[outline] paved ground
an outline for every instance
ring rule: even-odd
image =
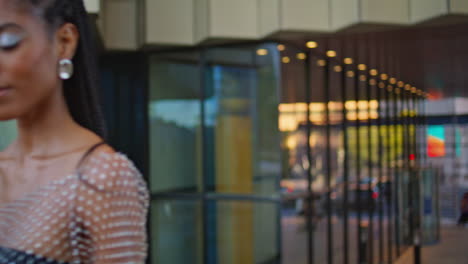
[[[295,215],[288,215],[282,217],[282,255],[284,264],[307,264],[307,231],[304,217]],[[327,226],[326,219],[322,219],[318,224],[314,237],[314,263],[319,264],[327,263]],[[343,249],[343,221],[338,217],[332,217],[333,231],[333,263],[343,263],[344,254]],[[356,263],[357,257],[357,219],[351,215],[349,222],[349,253],[350,263]],[[374,256],[377,260],[378,252],[378,241],[379,237],[378,232],[373,232],[375,241],[374,246]],[[386,219],[384,223],[384,228],[388,228]],[[377,222],[373,228],[377,231]]]
[[[441,231],[441,241],[437,244],[433,246],[427,246],[422,249],[422,264],[468,264],[468,226],[464,228],[451,225],[443,225]],[[307,263],[307,238],[304,218],[296,215],[283,216],[282,222],[283,234],[282,232],[283,246],[283,263],[288,264],[303,264]],[[315,263],[321,264],[326,263],[326,223],[321,221],[316,232],[314,237],[315,243]],[[342,236],[342,223],[339,218],[334,217],[332,222],[334,231],[334,263],[343,263]],[[350,234],[350,245],[354,248],[357,238],[356,229],[351,227]],[[413,256],[410,254],[406,257],[402,256],[398,263],[413,264]],[[350,255],[351,263],[355,263],[356,255],[356,250],[350,250]],[[357,220],[351,217],[350,222],[350,226],[356,226]],[[376,251],[375,256],[377,256],[377,248],[373,248]],[[412,253],[411,249],[407,253]],[[380,239],[376,236],[376,240]]]
[[[443,226],[441,232],[441,240],[439,244],[432,246],[423,248],[422,254],[423,254],[423,264],[468,264],[468,226],[464,228],[453,226]]]

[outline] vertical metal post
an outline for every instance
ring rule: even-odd
[[[367,160],[368,184],[366,192],[368,217],[368,263],[373,263],[374,261],[373,233],[374,233],[373,223],[373,219],[374,203],[372,194],[373,190],[373,179],[374,181],[373,168],[374,168],[372,158],[374,154],[372,145],[373,141],[373,133],[372,129],[373,121],[371,117],[371,109],[370,104],[372,97],[371,91],[372,87],[370,83],[371,78],[372,78],[369,72],[370,68],[370,55],[368,54],[367,62],[368,68],[363,75],[365,80],[367,108],[367,153],[368,157]],[[368,49],[371,47],[368,45]]]
[[[330,69],[331,59],[326,55],[326,64],[324,69],[325,107],[326,136],[326,175],[327,195],[326,199],[327,215],[327,258],[329,264],[333,264],[333,236],[332,215],[331,192],[332,192],[331,187],[332,168],[331,167],[331,134],[330,111],[329,107],[330,97]]]
[[[358,239],[357,243],[358,257],[358,263],[361,264],[366,263],[366,256],[365,249],[363,253],[363,251],[361,247],[363,234],[362,225],[362,207],[360,193],[361,171],[361,146],[360,123],[360,119],[359,115],[360,111],[358,101],[359,103],[361,93],[360,92],[360,71],[358,67],[359,47],[359,42],[356,38],[355,48],[355,52],[356,62],[354,72],[354,83],[356,106],[356,119],[355,124],[356,155],[356,179],[355,202],[357,209],[357,220],[358,230],[357,235]]]
[[[343,234],[344,246],[344,255],[343,264],[349,264],[349,214],[348,210],[349,188],[349,156],[348,127],[348,123],[346,103],[348,99],[347,84],[347,63],[343,63],[341,74],[341,83],[342,103],[342,121],[343,139],[344,151],[343,164],[344,162],[343,181],[344,184],[343,189],[343,226],[344,230]],[[343,60],[345,57],[345,52],[344,43],[342,43],[342,48]]]
[[[422,132],[424,139],[423,143],[424,147],[423,150],[424,150],[421,158],[424,165],[427,165],[427,161],[428,157],[426,145],[427,143],[426,136],[427,138],[427,125],[426,106],[426,97],[423,91],[422,93],[420,96],[420,101],[421,107],[420,105],[421,111],[422,121],[422,126],[423,134]]]
[[[406,139],[406,129],[405,118],[401,116],[404,111],[404,98],[403,93],[399,86],[397,81],[395,85],[395,95],[397,98],[397,105],[398,107],[396,116],[398,121],[400,142],[400,147],[404,153],[398,157],[398,169],[400,173],[397,176],[405,175],[407,172],[407,176],[410,177],[410,173],[407,168],[407,164]],[[397,79],[401,79],[401,66],[399,57],[401,56],[402,52],[402,42],[399,38],[395,45],[397,45],[396,52],[394,59],[396,60],[395,65],[395,72]],[[401,195],[401,197],[408,197],[409,191],[410,186],[405,185],[401,178],[397,180],[399,181],[397,188],[397,195]],[[398,248],[398,255],[401,255],[402,243],[404,244],[403,235],[405,235],[400,232],[405,229],[398,228],[396,233],[398,238],[397,240]],[[405,221],[406,214],[406,208],[407,204],[403,203],[406,202],[403,200],[401,205],[397,202],[397,213],[403,214],[403,221]],[[399,219],[398,222],[399,224],[404,226],[405,224],[408,225],[408,223],[402,223]]]
[[[315,228],[313,225],[313,208],[312,172],[312,155],[310,147],[311,123],[310,118],[311,86],[310,81],[311,83],[311,50],[305,60],[305,91],[307,108],[306,113],[307,117],[306,126],[306,131],[307,137],[306,141],[307,147],[307,159],[309,165],[307,169],[307,201],[306,199],[307,207],[306,213],[307,229],[307,237],[308,253],[307,264],[314,264],[314,246],[313,233]]]
[[[414,245],[414,215],[415,203],[414,198],[416,197],[415,190],[415,184],[414,174],[410,166],[409,160],[410,152],[410,146],[411,142],[410,138],[409,107],[409,99],[406,90],[401,86],[402,101],[403,137],[404,149],[403,162],[404,166],[404,170],[408,173],[409,179],[409,183],[407,189],[407,193],[409,212],[409,219],[407,219],[407,223],[410,228],[409,236],[410,240],[405,243],[412,245]]]
[[[207,51],[204,47],[200,51],[200,59],[198,64],[200,77],[200,82],[201,118],[201,126],[202,148],[201,152],[202,160],[202,167],[201,169],[202,173],[201,190],[202,196],[201,207],[202,235],[203,233],[202,244],[202,258],[204,263],[210,263],[208,243],[208,218],[208,201],[206,197],[206,193],[207,173],[208,167],[207,163],[208,159],[205,144],[207,141],[207,136],[205,124],[205,105],[207,82],[206,78],[207,56]]]
[[[384,263],[384,233],[383,220],[384,211],[383,213],[384,208],[383,197],[384,197],[382,192],[383,188],[383,154],[384,156],[383,147],[383,132],[382,115],[383,111],[382,104],[382,89],[386,87],[383,83],[379,83],[377,88],[377,99],[378,105],[377,111],[378,115],[377,120],[377,131],[378,135],[377,139],[378,143],[378,151],[377,155],[378,159],[378,188],[379,192],[378,199],[378,203],[379,231],[380,235],[379,244],[379,263]]]
[[[401,114],[403,132],[402,136],[403,142],[403,169],[407,175],[409,180],[408,185],[403,188],[407,192],[406,196],[408,199],[407,204],[403,204],[403,211],[407,205],[409,209],[409,215],[404,214],[404,224],[409,226],[409,237],[410,239],[414,238],[413,232],[414,230],[413,221],[413,199],[411,199],[410,195],[413,196],[414,184],[413,174],[409,166],[409,145],[410,141],[409,137],[408,108],[408,101],[406,93],[402,86],[398,85],[401,96]],[[403,239],[403,243],[406,244],[412,243],[414,241],[404,241],[408,238],[404,236]],[[402,196],[405,196],[404,192]]]
[[[385,105],[385,118],[384,122],[386,126],[386,131],[385,136],[386,140],[385,153],[386,151],[385,169],[387,180],[386,186],[387,222],[388,264],[393,262],[393,203],[393,186],[394,180],[392,167],[391,166],[393,146],[391,143],[392,134],[391,131],[392,126],[391,111],[391,101],[390,94],[391,92],[388,80],[389,76],[388,75],[389,65],[388,65],[391,60],[388,59],[388,41],[389,40],[385,39],[385,44],[380,55],[382,59],[382,63],[385,69],[386,73],[382,74],[383,91],[384,95]]]
[[[412,129],[411,106],[411,93],[407,89],[406,84],[404,89],[402,86],[404,109],[405,135],[405,143],[406,155],[404,156],[405,166],[409,174],[408,205],[410,209],[409,221],[410,229],[410,243],[414,246],[415,260],[418,258],[418,249],[419,239],[417,236],[416,220],[418,216],[418,212],[417,211],[419,198],[418,185],[418,175],[413,165],[414,165],[411,159],[413,152],[412,148],[413,142]]]
[[[276,203],[277,212],[276,223],[276,227],[277,237],[276,248],[278,253],[277,255],[276,262],[282,263],[283,259],[283,255],[282,251],[283,245],[282,222],[282,216],[281,212],[282,208],[282,204],[281,200]],[[277,78],[275,83],[275,87],[277,88],[276,92],[278,103],[281,103],[281,78],[280,73],[281,69],[277,67],[274,73]],[[279,62],[281,55],[280,51],[276,50],[275,53],[271,54],[272,58],[272,64],[275,65],[275,63]],[[261,67],[258,58],[256,51],[253,51],[252,59],[256,68]],[[276,180],[276,189],[280,191],[281,185],[281,175]],[[281,158],[284,154],[280,154]],[[275,43],[276,46],[279,43]],[[270,65],[274,68],[274,66]],[[257,88],[256,91],[257,93]]]
[[[379,74],[381,65],[379,50],[379,45],[377,36],[374,36],[373,54],[375,65],[376,72],[372,74],[373,76],[373,88],[375,92],[375,99],[377,103],[377,107],[376,111],[377,115],[376,121],[374,122],[375,126],[375,132],[377,133],[376,142],[376,147],[374,148],[375,154],[377,158],[377,188],[378,192],[376,204],[377,205],[378,227],[378,232],[379,236],[378,243],[378,262],[379,264],[383,263],[384,259],[385,249],[384,245],[385,241],[385,234],[383,224],[383,196],[382,192],[383,168],[383,141],[382,114],[382,100],[381,91],[384,87],[380,81]]]
[[[386,106],[385,109],[386,136],[387,141],[386,152],[387,158],[386,160],[387,186],[387,214],[388,236],[388,256],[389,264],[393,262],[393,224],[393,186],[394,182],[393,171],[391,164],[392,161],[393,147],[391,143],[391,138],[392,136],[391,131],[392,124],[390,114],[391,104],[390,95],[391,91],[387,81],[384,81],[384,89]]]
[[[394,121],[394,134],[395,138],[394,153],[394,161],[395,169],[394,167],[395,187],[394,189],[395,191],[394,203],[395,207],[395,227],[396,255],[399,257],[401,253],[400,224],[399,218],[400,216],[401,210],[399,202],[399,198],[401,190],[400,187],[400,178],[402,171],[401,160],[398,154],[398,150],[402,148],[400,140],[402,137],[401,131],[402,132],[400,113],[400,93],[395,80],[392,84],[391,80],[391,84],[393,85],[394,105],[394,111],[393,115]],[[392,59],[392,71],[394,75],[399,75],[399,67],[397,59],[398,53],[399,50],[395,47],[395,44],[393,44],[391,53]],[[392,38],[393,42],[395,42],[395,38],[393,35]]]
[[[395,137],[393,149],[393,155],[394,153],[393,161],[394,165],[393,174],[395,183],[394,184],[394,196],[395,224],[395,238],[396,256],[399,257],[400,255],[400,223],[399,218],[401,213],[399,203],[400,183],[399,184],[401,170],[398,157],[399,144],[400,136],[399,131],[400,133],[399,111],[399,99],[396,88],[395,86],[392,86],[393,92],[393,125],[394,127],[393,132],[393,136]]]
[[[413,129],[412,140],[412,162],[415,170],[417,170],[417,177],[416,181],[417,193],[418,198],[417,201],[415,221],[415,264],[421,264],[421,245],[422,241],[421,226],[421,214],[420,216],[421,208],[420,209],[421,203],[420,204],[421,195],[421,176],[422,171],[420,166],[416,163],[419,158],[419,154],[418,150],[417,141],[418,124],[416,115],[417,113],[416,105],[417,105],[416,93],[410,87],[408,92],[410,96],[411,100],[411,117]]]
[[[417,103],[416,94],[413,88],[409,86],[409,92],[411,100],[410,105],[411,112],[410,116],[411,120],[412,127],[413,125],[411,140],[412,140],[412,144],[411,151],[413,155],[411,158],[412,164],[416,169],[420,169],[418,161],[419,156],[419,152],[417,146],[418,132]]]

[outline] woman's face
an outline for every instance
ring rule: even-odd
[[[60,90],[61,86],[61,82],[58,76],[58,64],[60,52],[56,37],[47,31],[47,27],[44,21],[39,17],[18,7],[17,0],[0,0],[0,121],[26,117],[36,112],[43,105],[49,103],[49,99],[54,97]]]

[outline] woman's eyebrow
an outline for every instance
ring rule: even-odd
[[[23,28],[19,25],[15,23],[7,22],[9,23],[0,24],[0,32],[4,31],[10,28],[18,29],[22,29]]]

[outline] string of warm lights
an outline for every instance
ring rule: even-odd
[[[387,81],[390,83],[387,87],[387,91],[397,93],[395,94],[400,94],[403,90],[424,98],[428,97],[429,94],[409,84],[388,75],[389,74],[383,73],[379,74],[379,70],[374,68],[369,69],[370,78],[368,78],[364,72],[368,70],[368,65],[360,63],[356,65],[357,69],[363,72],[358,75],[359,81],[369,81],[369,84],[384,89],[385,85],[382,81]],[[332,67],[335,72],[341,72],[346,69],[346,66],[354,65],[355,61],[352,57],[345,57],[343,60],[343,65],[339,64]],[[333,50],[327,50],[324,55],[329,58],[337,58],[337,52]],[[305,46],[310,49],[314,49],[318,48],[318,43],[315,41],[308,41]],[[308,56],[303,52],[296,53],[296,59],[301,60],[305,60]],[[327,65],[327,60],[320,58],[316,61],[318,66],[323,67]],[[268,55],[268,49],[257,49],[257,55],[262,56]],[[287,56],[281,57],[281,63],[287,64],[291,62],[291,57]],[[353,70],[347,70],[345,75],[349,78],[354,78],[356,75]],[[285,51],[287,47],[283,44],[277,44],[277,51]]]
[[[333,71],[339,73],[344,71],[345,76],[349,78],[358,78],[362,82],[367,82],[371,85],[398,95],[404,92],[413,94],[422,98],[428,98],[428,93],[416,88],[410,84],[391,76],[386,73],[381,72],[376,68],[372,68],[365,64],[361,63],[357,63],[355,59],[348,56],[339,61],[337,52],[333,50],[327,50],[322,57],[317,58],[316,63],[319,67],[323,67],[327,66],[328,61],[339,62],[332,67]],[[355,101],[351,100],[343,103],[339,102],[317,103],[310,103],[309,107],[310,111],[310,121],[316,123],[324,123],[325,121],[323,116],[326,104],[331,111],[331,122],[340,120],[339,115],[335,116],[335,112],[338,111],[344,107],[348,112],[346,118],[349,120],[358,120],[377,119],[379,115],[378,110],[379,103],[375,100],[367,101],[363,100]],[[282,131],[294,130],[300,122],[304,122],[307,118],[305,114],[307,107],[306,103],[295,103],[293,104],[281,104],[279,108],[280,113],[280,127]],[[317,42],[313,41],[306,42],[306,47],[310,49],[314,49],[318,47]],[[304,60],[308,57],[304,52],[296,53],[297,60]],[[291,63],[291,58],[284,55],[281,60],[284,63]],[[286,51],[286,46],[280,43],[277,47],[278,51]],[[415,112],[408,111],[402,115],[415,116]],[[347,69],[353,65],[355,69]],[[368,111],[362,111],[368,108]]]

